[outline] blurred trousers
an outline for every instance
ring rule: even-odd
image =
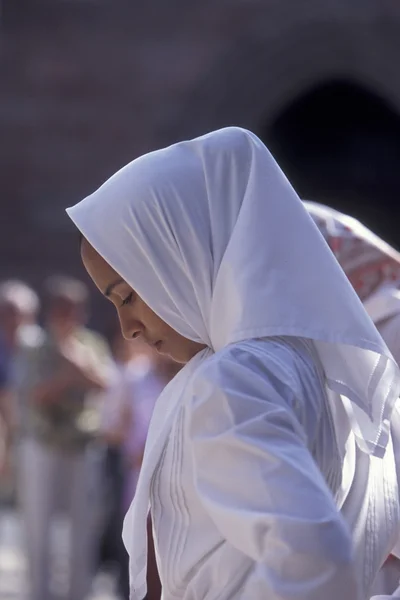
[[[67,454],[44,444],[34,439],[21,440],[18,470],[18,500],[25,530],[27,555],[30,575],[30,600],[48,600],[50,593],[49,589],[51,558],[51,525],[60,500],[70,520],[69,569],[68,600],[84,600],[89,593],[94,573],[94,534],[95,528],[94,515],[96,511],[93,503],[95,494],[91,495],[95,487],[95,473],[97,466],[94,452],[89,448],[79,453]]]
[[[121,448],[110,446],[106,449],[104,464],[104,474],[106,482],[105,487],[107,491],[106,498],[106,504],[108,509],[103,531],[100,542],[100,554],[99,558],[100,566],[104,563],[110,562],[116,564],[118,568],[117,579],[117,590],[122,600],[129,600],[129,558],[122,539],[122,532],[124,516],[123,503],[124,488],[127,470],[125,464],[124,454]]]
[[[117,590],[122,600],[129,600],[129,557],[122,540],[122,531],[124,516],[123,506],[124,490],[127,477],[127,470],[124,464],[123,452],[117,448],[109,447],[106,454],[105,467],[109,491],[109,499],[107,503],[109,510],[102,538],[101,551],[101,557],[102,561],[113,560],[119,565],[119,576],[117,582]],[[148,592],[145,600],[161,600],[161,587],[156,562],[150,517],[148,523],[148,559],[147,580]]]

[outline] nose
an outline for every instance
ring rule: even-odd
[[[129,341],[138,337],[142,334],[143,330],[142,324],[137,320],[122,317],[118,313],[120,323],[121,331],[124,338]]]

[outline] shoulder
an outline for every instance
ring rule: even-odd
[[[281,337],[246,341],[234,344],[211,356],[196,370],[191,381],[187,409],[191,419],[198,419],[202,422],[210,416],[212,421],[224,423],[224,427],[228,427],[233,421],[251,418],[257,415],[285,414],[284,418],[295,427],[294,423],[318,423],[326,396],[323,374],[312,342],[298,338],[285,338]]]
[[[92,349],[100,354],[107,355],[110,353],[108,344],[104,336],[96,331],[86,328],[84,328],[79,331],[78,338],[80,342],[92,348]]]
[[[226,384],[226,377],[234,377],[235,381],[240,382],[243,378],[247,384],[257,380],[263,379],[288,387],[295,392],[303,385],[303,381],[318,376],[318,367],[310,342],[299,338],[275,337],[243,341],[230,345],[210,357],[198,368],[192,381],[193,386],[197,386],[208,381],[217,384]]]
[[[264,437],[269,427],[274,427],[270,431],[275,434],[289,431],[306,442],[311,423],[313,427],[318,423],[324,396],[322,380],[318,378],[317,368],[309,341],[294,338],[267,338],[258,340],[250,340],[234,344],[211,356],[203,362],[194,374],[191,383],[191,392],[187,396],[186,410],[188,430],[192,439],[221,436],[229,432],[247,431],[250,436],[260,432]]]
[[[82,341],[95,343],[102,343],[106,344],[105,338],[99,333],[98,332],[85,327],[80,329],[77,333],[77,337]]]

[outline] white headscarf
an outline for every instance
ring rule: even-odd
[[[231,127],[143,156],[123,168],[94,193],[68,211],[69,216],[92,245],[115,270],[164,321],[186,338],[205,343],[215,353],[228,344],[249,338],[287,335],[313,338],[326,375],[328,388],[341,394],[360,448],[366,452],[382,457],[388,440],[391,412],[400,387],[398,369],[348,281],[292,187],[263,143],[251,132]],[[174,414],[173,406],[178,402],[193,371],[210,353],[206,351],[196,356],[176,377],[159,399],[151,425],[137,494],[128,518],[128,525],[136,534],[133,560],[131,565],[132,597],[142,598],[145,590],[145,548],[138,522],[146,516],[150,479],[162,451]]]

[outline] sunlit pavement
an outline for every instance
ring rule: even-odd
[[[23,550],[23,539],[20,521],[16,512],[12,510],[0,510],[0,600],[29,600],[26,565],[26,561]],[[53,576],[50,584],[55,599],[63,599],[66,588],[66,570],[67,544],[66,525],[60,520],[54,528],[55,561],[53,567]],[[114,591],[114,583],[111,577],[105,574],[96,576],[93,586],[93,590],[90,600],[117,600]]]

